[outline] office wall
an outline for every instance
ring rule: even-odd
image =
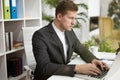
[[[88,13],[89,17],[98,16],[100,16],[100,0],[88,0],[88,5],[89,9],[88,7]]]
[[[100,15],[103,16],[107,16],[108,12],[109,3],[114,0],[101,0],[101,2],[100,7],[101,5],[100,11]]]
[[[113,0],[88,0],[88,8],[89,6],[88,12],[89,16],[107,16],[108,12],[109,3]],[[94,3],[94,4],[93,5],[93,3]]]
[[[81,20],[82,27],[80,27],[79,32],[75,32],[78,38],[81,42],[84,42],[88,40],[89,34],[89,21],[87,17],[86,22],[82,21]],[[77,3],[86,3],[84,4],[88,5],[88,1],[90,0],[74,0],[76,4]],[[79,6],[79,11],[77,12],[87,12],[87,13],[89,12],[84,9],[80,7]]]

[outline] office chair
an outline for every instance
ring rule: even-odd
[[[34,75],[33,75],[36,64],[36,61],[35,61],[32,49],[32,36],[35,31],[41,28],[38,26],[34,27],[24,27],[22,28],[23,32],[23,39],[25,50],[26,61],[28,61],[26,63],[28,64],[24,66],[24,68],[27,72],[26,80],[32,80],[34,77]]]

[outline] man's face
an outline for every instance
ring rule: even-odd
[[[77,15],[77,12],[75,11],[67,11],[67,13],[65,15],[59,14],[59,20],[60,26],[62,30],[66,30],[70,31],[73,27],[75,23],[75,19]]]

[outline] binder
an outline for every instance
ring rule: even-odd
[[[10,0],[10,11],[11,19],[16,19],[17,17],[17,11],[16,0]]]
[[[9,32],[5,32],[5,41],[6,47],[6,51],[7,51],[11,50],[9,48]]]
[[[13,48],[13,32],[5,32],[5,39],[6,43],[5,41],[6,45],[6,51],[12,50]]]
[[[9,0],[3,0],[3,7],[4,19],[10,19],[10,4]]]
[[[8,35],[9,39],[9,50],[12,50],[13,48],[13,32],[9,32],[9,37]]]

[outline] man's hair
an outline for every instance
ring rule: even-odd
[[[56,8],[56,11],[55,15],[57,18],[57,14],[62,13],[60,14],[64,15],[68,12],[66,11],[78,11],[78,7],[73,1],[69,0],[63,0],[59,2]]]

